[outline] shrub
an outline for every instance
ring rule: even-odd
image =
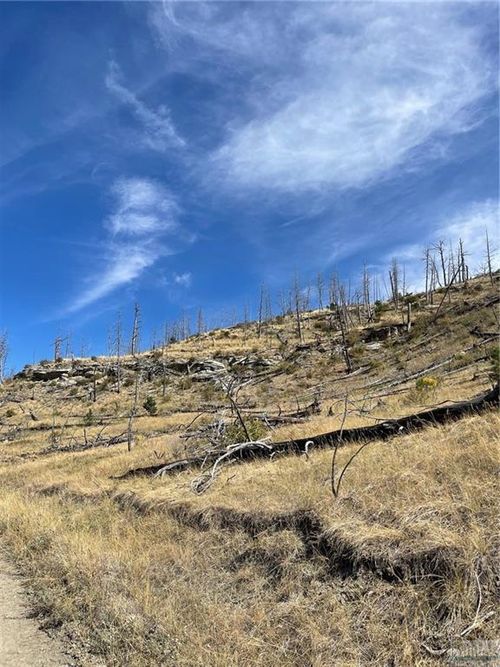
[[[78,391],[77,387],[72,387],[69,392],[69,395],[72,396],[76,396],[78,392]]]
[[[149,415],[153,416],[157,414],[158,411],[156,401],[153,396],[148,396],[144,402],[143,404],[143,408],[147,411]]]
[[[390,307],[389,305],[381,301],[377,300],[374,304],[374,316],[375,320],[379,320],[381,316],[384,312],[388,311]]]
[[[430,376],[424,376],[416,380],[416,390],[421,394],[425,394],[434,392],[438,385],[439,381],[436,377]]]
[[[13,408],[9,408],[5,413],[5,417],[9,418],[14,416],[16,413],[16,412]]]
[[[89,409],[85,415],[84,418],[83,422],[85,426],[92,426],[94,423],[94,417],[93,412],[91,408],[89,408]]]
[[[226,446],[247,441],[247,436],[239,420],[235,422],[226,427],[222,439],[222,444]],[[259,420],[249,420],[245,422],[246,429],[252,441],[261,440],[266,435],[267,430],[264,424]]]

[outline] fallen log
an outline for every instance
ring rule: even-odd
[[[326,448],[334,445],[373,440],[383,440],[427,427],[452,421],[473,413],[483,411],[499,405],[499,388],[498,383],[493,389],[469,400],[462,401],[414,414],[368,426],[337,430],[317,435],[293,440],[271,443],[264,449],[257,442],[254,447],[250,442],[242,449],[234,451],[233,458],[239,460],[259,458],[270,458],[277,454],[302,454],[314,448]],[[114,479],[123,479],[134,476],[151,476],[161,472],[162,474],[179,472],[187,469],[214,464],[228,449],[209,450],[203,455],[129,470]]]

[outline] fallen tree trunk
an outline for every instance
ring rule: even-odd
[[[233,458],[238,460],[260,458],[270,458],[277,454],[301,454],[310,451],[314,448],[326,448],[336,444],[374,440],[383,440],[434,425],[451,421],[475,412],[479,412],[499,405],[499,388],[498,383],[493,389],[469,400],[454,403],[411,415],[386,421],[373,425],[348,429],[342,429],[300,439],[271,443],[265,449],[258,443],[248,443],[242,450],[235,450]],[[115,478],[122,479],[134,476],[149,476],[158,474],[173,473],[196,467],[213,464],[229,450],[223,449],[208,451],[203,455],[130,470]]]

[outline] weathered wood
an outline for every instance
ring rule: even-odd
[[[332,447],[342,441],[342,446],[347,443],[374,440],[383,440],[427,427],[452,421],[472,413],[490,409],[499,404],[499,388],[498,383],[493,389],[469,400],[454,403],[411,415],[386,421],[373,425],[348,429],[342,429],[294,440],[272,443],[264,449],[259,445],[247,444],[245,448],[234,452],[234,458],[239,459],[270,458],[277,454],[303,454],[307,449]],[[132,469],[117,477],[122,479],[134,476],[153,476],[161,470],[163,474],[183,471],[189,468],[213,464],[228,450],[220,449],[208,451],[205,455],[139,468]]]

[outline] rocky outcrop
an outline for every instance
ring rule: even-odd
[[[50,362],[24,366],[26,367],[14,377],[37,382],[44,382],[56,380],[61,384],[68,386],[76,383],[78,379],[91,381],[96,375],[98,380],[107,377],[113,380],[117,377],[119,368],[122,377],[132,376],[139,370],[145,377],[149,381],[166,373],[170,375],[189,376],[195,381],[208,381],[221,379],[231,371],[254,373],[274,365],[275,361],[253,355],[237,358],[233,356],[215,359],[211,358],[192,359],[161,357],[152,354],[138,357],[123,357],[118,365],[116,359],[107,358],[66,360],[62,363]]]

